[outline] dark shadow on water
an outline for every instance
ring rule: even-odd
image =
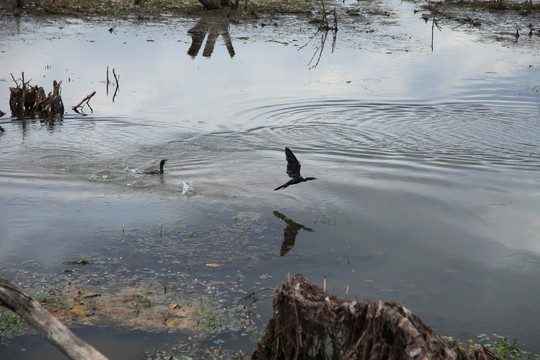
[[[231,58],[234,57],[235,53],[229,33],[229,21],[201,18],[194,27],[187,31],[192,39],[192,43],[187,52],[191,57],[196,57],[200,50],[207,34],[208,34],[202,56],[206,57],[211,57],[214,49],[217,38],[221,35],[224,39],[225,45]]]
[[[311,232],[314,232],[314,230],[296,222],[286,216],[278,211],[274,211],[273,213],[276,217],[285,222],[287,226],[284,230],[283,240],[282,245],[280,251],[280,256],[284,256],[294,247],[297,234],[299,230],[303,230]]]
[[[16,113],[12,112],[12,117],[11,121],[15,123],[19,126],[21,133],[21,138],[24,138],[27,134],[29,129],[30,129],[28,125],[30,124],[39,122],[43,128],[47,129],[49,132],[53,132],[63,125],[63,116],[59,115],[53,116],[47,115],[43,116],[34,112],[22,112]]]

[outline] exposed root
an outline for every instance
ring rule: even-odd
[[[390,359],[455,359],[459,360],[478,359],[498,359],[493,353],[484,347],[477,347],[471,350],[462,349],[457,343],[441,338],[417,316],[403,306],[393,302],[363,302],[347,299],[341,299],[325,292],[319,287],[304,279],[302,275],[295,275],[293,279],[283,284],[281,289],[276,292],[273,303],[274,315],[269,322],[263,338],[258,343],[252,359],[256,360],[271,359]]]

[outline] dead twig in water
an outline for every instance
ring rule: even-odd
[[[119,83],[119,75],[116,75],[115,70],[115,68],[113,68],[112,72],[116,82],[116,87],[118,87]]]
[[[433,15],[432,22],[431,47],[432,53],[434,49],[434,31],[435,27],[440,31],[443,29],[438,25],[437,21],[438,21],[435,17],[435,15]]]
[[[215,356],[211,353],[207,345],[203,346],[205,347],[205,349],[211,357],[213,360],[217,360]]]
[[[247,312],[248,316],[248,320],[255,340],[257,340],[256,333],[255,335],[255,330],[251,316],[251,312],[250,309],[252,305],[258,301],[262,300],[266,298],[270,298],[274,296],[275,295],[269,295],[258,298],[254,296],[256,294],[263,291],[271,291],[275,292],[278,290],[275,288],[264,287],[266,288],[261,288],[252,292],[249,294],[241,298],[237,301],[238,303],[245,300],[248,300],[248,303],[246,307]]]
[[[329,30],[337,31],[338,30],[337,21],[337,15],[336,8],[333,9],[332,14],[334,18],[334,22],[333,26],[330,26],[328,20],[328,14],[329,14],[326,10],[323,0],[321,0],[322,10],[322,24],[324,24],[318,27],[321,28],[319,29],[328,31]]]
[[[116,74],[115,69],[114,67],[112,70],[112,72],[114,79],[115,89],[112,100],[114,103],[119,87],[119,78],[120,76]],[[112,85],[112,81],[110,80],[109,73],[109,68],[107,65],[106,78],[106,91],[107,97],[109,94],[109,86]]]
[[[112,100],[114,103],[117,92],[119,88],[119,75],[117,76],[115,72],[115,69],[113,68],[112,72],[115,79],[116,84],[115,89]]]
[[[80,114],[83,113],[79,111],[79,106],[81,111],[85,104],[86,105],[90,108],[91,112],[93,112],[93,108],[90,106],[89,102],[92,97],[96,94],[96,91],[93,91],[92,93],[88,95],[83,99],[75,106],[72,109],[76,112]],[[81,104],[85,103],[84,105]],[[80,106],[82,105],[82,107]]]

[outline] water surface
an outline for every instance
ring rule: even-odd
[[[331,292],[361,299],[398,301],[415,312],[441,334],[467,340],[481,333],[507,334],[518,338],[524,349],[540,352],[537,301],[540,289],[540,129],[538,51],[533,39],[517,44],[484,41],[478,34],[442,28],[431,50],[431,25],[421,22],[410,4],[388,3],[389,16],[346,17],[332,48],[332,33],[325,37],[303,19],[292,17],[222,25],[211,56],[204,42],[195,54],[189,29],[208,26],[195,19],[170,18],[160,21],[49,19],[37,23],[30,19],[6,19],[0,39],[0,92],[7,95],[12,73],[17,79],[23,70],[26,78],[50,90],[53,79],[60,80],[67,115],[55,121],[2,117],[0,124],[6,131],[0,135],[0,274],[14,275],[21,284],[35,286],[26,272],[58,284],[76,280],[76,275],[64,274],[62,262],[76,258],[96,258],[101,267],[121,265],[126,272],[143,269],[170,288],[175,287],[174,275],[219,281],[224,292],[240,272],[245,290],[278,285],[290,274],[301,273],[319,285],[325,275]],[[302,163],[302,174],[320,179],[276,192],[272,189],[287,181],[284,146],[290,147]],[[253,346],[243,328],[241,341],[225,331],[225,345],[250,353]],[[303,226],[283,252],[285,216]],[[82,116],[70,108],[95,89],[97,93]],[[169,159],[163,176],[145,176],[138,170],[156,168],[161,158]],[[118,91],[105,83],[107,66],[120,76]],[[90,332],[88,338],[117,357],[103,336]],[[260,306],[259,328],[271,314],[270,301]],[[27,352],[11,351],[10,356],[30,359],[40,347],[30,347]],[[143,344],[137,351],[152,352],[154,337]],[[191,181],[193,192],[181,194],[184,181]],[[234,50],[232,54],[223,41],[227,32]],[[7,112],[9,99],[4,95],[0,108]],[[210,269],[205,263],[221,263],[220,269]],[[186,234],[196,234],[191,245]],[[39,268],[25,267],[29,260]]]

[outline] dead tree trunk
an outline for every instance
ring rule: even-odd
[[[460,348],[457,343],[443,339],[436,334],[417,316],[401,305],[391,302],[360,302],[356,300],[342,299],[327,293],[317,286],[304,279],[302,275],[296,275],[291,280],[283,284],[281,289],[276,291],[273,302],[274,314],[266,328],[265,335],[258,343],[255,351],[252,356],[252,360],[286,360],[301,359],[308,360],[331,359],[335,360],[350,359],[424,360],[431,359],[450,360],[497,359],[493,353],[484,347],[477,347],[469,351]]]
[[[46,310],[35,300],[29,295],[15,285],[3,279],[0,279],[0,306],[3,306],[16,313],[37,329],[47,340],[72,360],[107,360],[107,358],[94,348],[77,337],[64,325]]]

